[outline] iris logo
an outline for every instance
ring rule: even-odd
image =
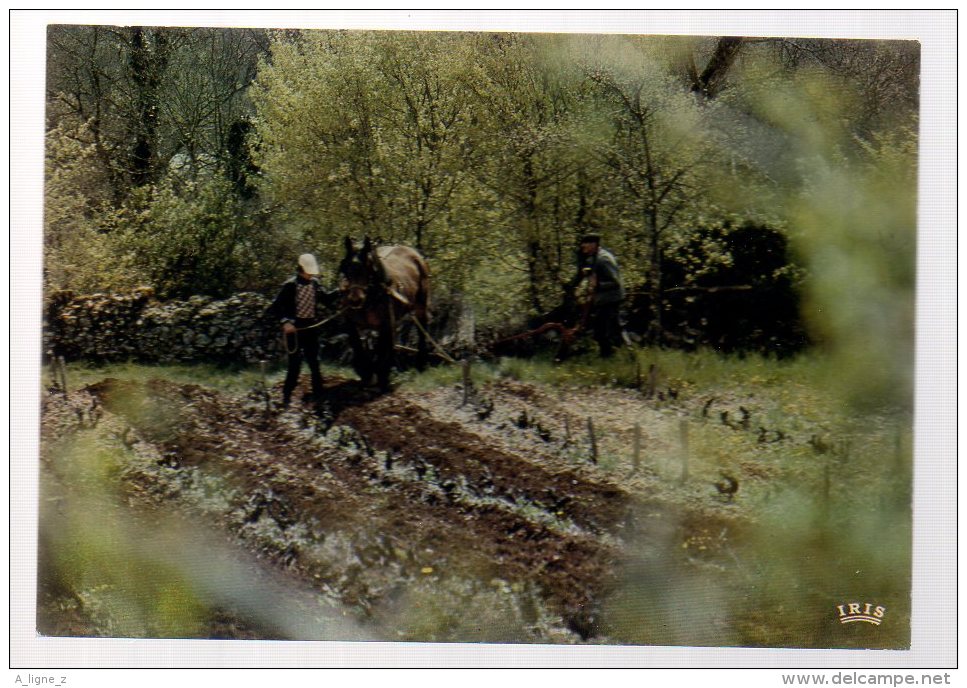
[[[837,605],[840,623],[845,624],[859,622],[865,622],[874,625],[880,625],[886,612],[886,608],[882,606],[875,606],[871,603],[849,603],[847,604]]]

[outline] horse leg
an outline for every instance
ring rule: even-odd
[[[393,328],[389,325],[383,325],[379,331],[376,356],[376,369],[377,383],[382,391],[388,391],[390,387],[390,374],[393,363],[395,350],[394,341],[394,333]]]
[[[368,353],[363,345],[360,335],[356,327],[350,325],[347,332],[349,337],[349,341],[353,352],[352,364],[355,371],[364,385],[369,385],[372,380],[372,365],[369,359]]]

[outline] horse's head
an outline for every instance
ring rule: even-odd
[[[360,309],[365,305],[369,291],[375,287],[381,287],[385,280],[385,273],[381,262],[376,254],[375,248],[369,237],[365,238],[362,248],[357,250],[351,238],[347,236],[345,240],[346,253],[339,266],[339,288],[344,304],[351,309]]]

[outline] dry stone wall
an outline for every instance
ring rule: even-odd
[[[68,292],[57,292],[49,296],[44,329],[44,350],[47,356],[63,356],[68,360],[88,360],[97,362],[125,360],[166,363],[183,362],[235,362],[250,363],[279,355],[282,347],[278,324],[274,318],[264,315],[270,301],[257,293],[239,293],[221,301],[203,296],[195,296],[185,301],[156,302],[149,289],[140,289],[130,293],[79,295]]]

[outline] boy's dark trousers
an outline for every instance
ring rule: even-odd
[[[285,335],[285,343],[288,353],[288,369],[283,388],[283,404],[287,405],[291,400],[291,395],[298,382],[303,357],[308,364],[311,375],[313,397],[318,400],[322,396],[323,382],[319,367],[318,352],[319,332],[318,328],[303,329],[315,324],[315,319],[307,319],[297,318],[294,324],[300,330],[294,334]]]

